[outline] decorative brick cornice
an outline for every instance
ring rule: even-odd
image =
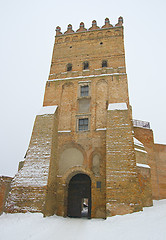
[[[118,19],[118,23],[114,26],[122,26],[123,24],[123,17],[120,16]]]
[[[74,33],[74,29],[73,31],[72,26],[70,23],[67,28],[67,31],[63,34]]]
[[[79,29],[75,32],[83,32],[88,30],[84,27],[84,23],[82,22],[81,21]]]
[[[113,27],[112,23],[111,25],[110,22],[109,18],[106,18],[105,20],[105,24],[101,27],[104,28],[109,28]]]
[[[118,23],[113,26],[110,22],[109,18],[106,18],[105,20],[105,24],[101,27],[97,26],[97,24],[96,20],[93,20],[92,22],[92,26],[87,30],[85,27],[84,22],[81,22],[79,27],[80,28],[75,31],[77,32],[81,32],[90,31],[98,30],[106,28],[108,28],[121,27],[123,24],[123,18],[120,16],[118,19]],[[67,31],[64,32],[65,35],[70,34],[76,33],[75,32],[72,28],[72,26],[70,23],[67,28]],[[62,34],[61,29],[59,26],[57,26],[56,31],[56,36],[60,35]]]

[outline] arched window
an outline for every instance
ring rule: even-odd
[[[72,69],[72,65],[73,64],[69,63],[67,65],[67,71],[71,71]]]
[[[102,63],[102,67],[107,67],[107,60],[103,60]]]
[[[89,63],[90,62],[87,61],[83,62],[83,70],[89,69]]]

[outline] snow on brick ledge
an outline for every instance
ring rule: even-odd
[[[108,109],[109,110],[127,110],[128,108],[127,109],[127,104],[125,103],[111,103],[113,104],[109,104]]]
[[[147,151],[137,148],[134,148],[135,150],[140,152],[147,153]]]
[[[150,166],[146,164],[136,163],[136,166],[146,168],[150,168]]]
[[[54,114],[55,113],[58,106],[56,105],[52,106],[48,106],[42,107],[42,108],[38,114],[36,115],[43,115]]]
[[[143,142],[141,142],[137,139],[134,137],[133,136],[134,142],[134,144],[140,147],[144,148],[144,145],[141,143]]]

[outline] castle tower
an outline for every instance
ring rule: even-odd
[[[46,84],[43,108],[36,118],[31,139],[23,168],[16,175],[12,184],[12,190],[8,198],[7,207],[7,212],[22,212],[26,211],[43,212],[45,216],[56,214],[62,216],[80,217],[84,215],[94,218],[103,218],[114,215],[134,212],[142,209],[137,173],[132,129],[131,112],[129,104],[128,87],[126,70],[123,31],[123,20],[121,16],[114,27],[106,17],[104,25],[100,28],[95,20],[87,31],[82,21],[78,30],[74,32],[70,23],[66,32],[62,35],[60,27],[56,27],[56,35],[49,77]]]

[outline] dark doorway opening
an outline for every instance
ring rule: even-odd
[[[80,218],[84,217],[87,218],[91,218],[91,180],[89,176],[85,174],[76,174],[70,181],[68,187],[68,200],[67,215],[70,217],[76,217]]]

